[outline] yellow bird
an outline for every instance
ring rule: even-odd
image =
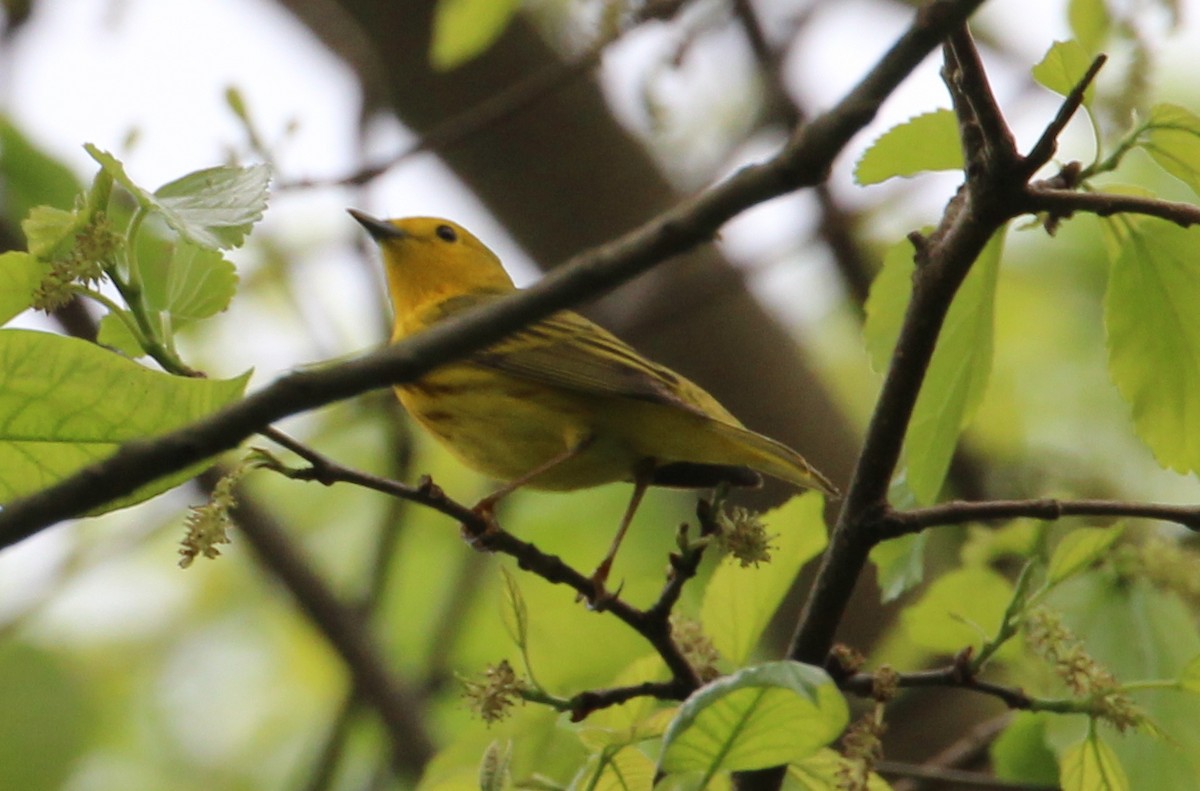
[[[706,391],[677,373],[647,359],[612,334],[574,312],[560,311],[472,354],[432,370],[418,380],[395,387],[399,400],[412,416],[469,467],[505,483],[474,506],[476,511],[490,519],[497,501],[519,487],[567,491],[618,481],[633,481],[634,490],[612,545],[592,577],[599,597],[622,538],[648,485],[706,488],[725,482],[743,486],[760,484],[759,472],[836,496],[836,488],[795,450],[746,428]],[[454,221],[426,217],[380,220],[351,208],[350,213],[380,245],[394,317],[391,341],[399,341],[471,308],[503,298],[517,290],[495,253]]]

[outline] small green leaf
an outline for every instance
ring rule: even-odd
[[[35,206],[21,224],[22,230],[25,235],[29,252],[41,260],[48,261],[54,259],[59,253],[68,251],[73,244],[77,228],[78,213],[47,206]]]
[[[1069,40],[1054,43],[1040,63],[1033,67],[1032,74],[1035,80],[1052,91],[1064,97],[1069,94],[1086,74],[1091,65],[1092,59],[1087,50],[1078,41]],[[1083,105],[1090,108],[1095,92],[1094,83],[1085,90]]]
[[[905,450],[908,483],[918,503],[927,504],[937,499],[962,429],[970,422],[985,393],[993,357],[994,305],[1004,234],[1003,230],[992,236],[957,293],[945,320],[910,422]],[[867,317],[864,332],[867,347],[876,370],[886,370],[911,297],[914,247],[907,239],[888,249],[882,270],[873,283],[866,307]]]
[[[436,70],[447,71],[461,65],[485,52],[502,34],[519,9],[520,0],[439,0],[435,10],[430,56],[431,63]]]
[[[810,491],[765,514],[762,518],[773,535],[771,562],[757,566],[744,567],[732,557],[726,557],[714,572],[705,590],[699,618],[721,656],[736,665],[744,663],[804,564],[825,548],[827,539],[823,516],[824,501],[820,495]]]
[[[148,309],[170,313],[174,329],[195,320],[209,317],[225,309],[236,293],[238,278],[234,266],[217,251],[182,240],[174,244],[161,239],[145,240],[138,252],[138,265],[142,276]]]
[[[28,215],[36,206],[46,205],[62,208],[71,207],[83,188],[70,168],[38,149],[15,127],[7,116],[0,112],[0,181],[4,187],[4,200],[1,202],[9,220],[14,225]]]
[[[1157,104],[1151,110],[1141,144],[1160,167],[1189,186],[1193,192],[1200,194],[1200,117],[1178,104]]]
[[[629,791],[652,788],[656,768],[654,762],[636,747],[623,747],[613,754],[607,749],[589,759],[584,771],[589,782],[573,786],[579,788],[586,788],[592,791]]]
[[[1101,559],[1123,532],[1123,526],[1117,525],[1109,528],[1084,528],[1076,529],[1065,535],[1055,548],[1047,570],[1047,582],[1054,585],[1086,569]]]
[[[46,273],[47,266],[28,253],[17,251],[10,251],[0,255],[0,324],[4,324],[31,306],[34,292]]]
[[[877,583],[881,590],[881,602],[886,603],[892,601],[921,583],[924,578],[924,552],[927,541],[928,531],[886,540],[875,546],[870,553],[870,560],[875,565]]]
[[[933,651],[951,654],[956,653],[968,645],[980,646],[984,640],[996,634],[1013,593],[1012,585],[1005,577],[986,567],[955,569],[935,580],[924,593],[919,601],[902,612],[901,619],[909,636],[913,642]]]
[[[1135,429],[1162,465],[1182,473],[1200,470],[1200,433],[1192,429],[1200,423],[1200,323],[1194,319],[1195,308],[1200,302],[1200,273],[1194,253],[1200,247],[1200,228],[1185,229],[1164,221],[1146,218],[1127,236],[1123,248],[1112,265],[1105,300],[1105,316],[1110,373],[1122,397],[1131,405]]]
[[[997,777],[1011,781],[1032,784],[1053,784],[1058,780],[1059,772],[1058,763],[1046,740],[1046,720],[1049,715],[1042,713],[1017,712],[1003,732],[992,744],[990,752]]]
[[[1074,37],[1087,52],[1094,53],[1098,51],[1110,33],[1112,22],[1105,0],[1070,0],[1068,7],[1068,19],[1071,31]]]
[[[1126,791],[1130,788],[1128,779],[1125,772],[1112,748],[1092,729],[1087,738],[1069,748],[1062,754],[1060,780],[1063,791]]]
[[[747,770],[789,763],[810,755],[836,738],[849,720],[846,701],[826,673],[818,667],[783,661],[750,667],[704,686],[685,701],[663,738],[659,770],[672,773],[701,772],[707,780],[719,772]]]
[[[112,312],[102,317],[99,323],[97,338],[97,342],[102,345],[118,351],[131,358],[143,357],[146,353],[137,337],[130,331],[128,324]],[[131,317],[130,312],[121,309],[120,314]]]
[[[843,791],[847,788],[845,767],[847,761],[833,749],[823,748],[811,755],[788,766],[786,781],[783,787],[784,791]],[[891,786],[877,774],[870,773],[865,791],[891,791]]]
[[[1179,676],[1180,687],[1185,690],[1194,694],[1200,694],[1200,654],[1188,662]]]
[[[963,163],[962,151],[955,114],[949,109],[941,109],[920,115],[891,128],[876,140],[864,153],[856,165],[854,175],[856,182],[862,185],[879,183],[893,177],[908,177],[931,171],[961,170]]]
[[[169,226],[186,239],[199,246],[214,249],[227,249],[239,246],[254,223],[260,219],[266,207],[270,168],[262,164],[247,167],[221,166],[193,172],[171,182],[151,194],[133,182],[118,159],[88,143],[84,148],[115,181],[127,190],[144,209],[157,213]]]
[[[121,443],[163,433],[209,414],[242,394],[250,374],[229,380],[177,377],[151,370],[85,341],[36,331],[8,329],[0,332],[0,504],[44,488],[88,465],[111,455]],[[204,468],[203,464],[152,483],[96,512],[133,504],[170,488]]]

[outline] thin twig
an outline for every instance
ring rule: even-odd
[[[1028,500],[1003,500],[976,502],[952,501],[929,507],[891,513],[877,523],[877,536],[883,540],[917,532],[930,527],[992,521],[1007,520],[1026,517],[1050,521],[1076,516],[1127,517],[1153,519],[1173,522],[1194,531],[1200,531],[1200,506],[1178,506],[1166,504],[1109,500],[1061,500],[1048,498]]]

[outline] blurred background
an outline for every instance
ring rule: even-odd
[[[486,241],[524,284],[579,251],[606,241],[777,149],[799,118],[825,110],[856,82],[908,24],[913,9],[899,0],[693,0],[671,18],[633,23],[636,5],[584,0],[534,0],[481,56],[447,72],[429,66],[434,0],[5,0],[0,34],[0,121],[87,183],[95,169],[84,142],[115,152],[138,183],[150,188],[214,163],[270,161],[275,172],[270,211],[235,256],[242,287],[229,311],[192,329],[181,352],[188,364],[219,377],[254,369],[251,390],[288,370],[378,347],[389,326],[375,254],[344,209],[352,205],[380,216],[439,215],[457,219]],[[368,606],[375,637],[421,728],[406,756],[389,749],[376,716],[354,704],[347,670],[257,543],[236,536],[221,558],[179,570],[176,553],[187,506],[204,501],[202,486],[187,486],[128,511],[54,528],[0,556],[0,790],[411,788],[435,746],[477,757],[491,739],[526,732],[516,760],[558,779],[580,756],[555,753],[543,724],[553,716],[529,708],[491,730],[470,715],[453,679],[515,654],[500,619],[500,559],[471,552],[447,518],[363,491],[285,481],[262,471],[246,479],[245,517],[270,521],[347,606]],[[879,383],[861,346],[862,303],[884,247],[936,219],[958,180],[951,173],[858,188],[853,163],[872,139],[895,123],[948,104],[933,57],[887,103],[882,114],[839,160],[826,188],[772,200],[736,218],[715,241],[582,308],[643,351],[704,384],[748,425],[790,443],[844,487]],[[1160,470],[1137,439],[1106,371],[1101,305],[1106,263],[1094,221],[1069,221],[1051,243],[1038,229],[1011,233],[1001,274],[995,365],[987,398],[951,474],[953,493],[969,496],[1122,496],[1185,502],[1192,482]],[[281,427],[344,463],[410,481],[427,472],[459,501],[471,502],[489,487],[412,432],[389,395],[376,393],[285,422]],[[1120,3],[1137,33],[1112,45],[1113,63],[1100,78],[1112,130],[1151,100],[1198,106],[1193,71],[1199,36],[1191,0],[1174,17],[1166,4]],[[1034,84],[1028,73],[1052,42],[1069,37],[1066,2],[995,0],[973,22],[1000,101],[1025,148],[1054,113],[1059,99]],[[531,609],[532,657],[542,683],[565,693],[613,682],[613,672],[646,652],[634,635],[573,603],[570,594],[521,575]],[[628,492],[619,485],[573,495],[519,494],[501,515],[506,528],[584,569],[601,556]],[[675,527],[691,515],[693,496],[652,492],[613,573],[634,603],[647,604],[660,586]],[[864,649],[897,636],[889,614],[867,584],[841,638]],[[15,324],[85,335],[99,313],[21,316]],[[0,243],[21,246],[18,206],[0,182]],[[1074,122],[1058,155],[1063,161],[1092,156],[1091,127]],[[955,536],[940,535],[928,551],[932,567],[954,550]],[[495,118],[488,104],[526,89],[529,97]],[[932,717],[950,742],[960,714],[943,711]],[[753,504],[767,507],[786,494],[768,487]],[[1134,158],[1131,179],[1160,178]],[[1181,186],[1160,183],[1160,194],[1187,199]],[[923,731],[924,748],[937,747],[937,731]],[[898,736],[894,756],[913,749]],[[782,619],[777,644],[795,617]]]

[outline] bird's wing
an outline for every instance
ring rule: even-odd
[[[724,419],[727,413],[718,403],[694,384],[664,367],[647,360],[614,335],[574,312],[562,311],[546,319],[521,329],[486,349],[474,353],[467,358],[475,364],[513,376],[589,395],[630,398],[672,406],[704,417]],[[440,313],[448,316],[496,297],[473,295],[468,299],[453,298],[441,304]]]

